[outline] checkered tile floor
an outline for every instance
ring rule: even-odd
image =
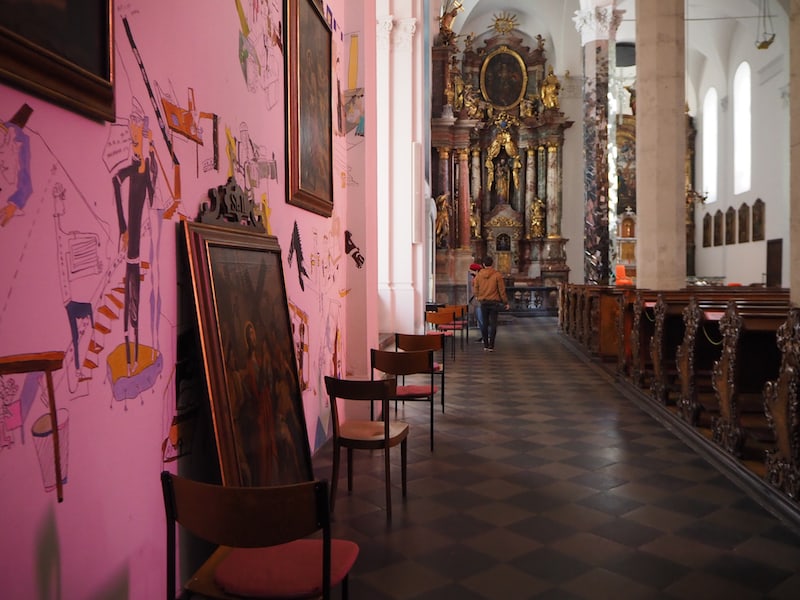
[[[791,524],[773,515],[623,393],[604,368],[588,359],[558,331],[554,317],[507,319],[498,330],[495,353],[485,353],[471,331],[471,344],[447,363],[446,408],[435,413],[435,452],[429,450],[427,405],[418,403],[401,404],[399,416],[413,425],[409,440],[408,495],[404,502],[400,494],[399,448],[393,454],[393,521],[387,524],[384,509],[382,453],[355,452],[354,492],[348,496],[343,468],[335,512],[334,534],[358,541],[362,550],[351,578],[351,600],[682,599],[800,599],[800,535]],[[329,443],[313,457],[318,477],[330,478],[331,450]]]

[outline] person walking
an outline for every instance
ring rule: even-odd
[[[469,275],[468,290],[470,294],[469,304],[473,309],[479,331],[482,333],[484,328],[483,323],[483,318],[481,308],[474,291],[474,281],[476,274],[484,267],[478,263],[472,263],[469,268]],[[477,340],[478,344],[483,342],[483,338],[481,337]]]
[[[493,260],[490,255],[483,258],[483,268],[476,275],[474,281],[474,290],[475,296],[480,304],[482,316],[482,337],[485,351],[494,351],[495,340],[499,310],[503,307],[507,311],[509,307],[503,275],[493,268]]]

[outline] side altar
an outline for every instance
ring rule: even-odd
[[[465,304],[469,298],[467,286],[469,264],[491,255],[497,269],[505,276],[513,313],[555,311],[558,284],[568,280],[565,248],[567,240],[561,236],[562,200],[562,158],[565,130],[573,124],[559,108],[560,81],[546,60],[544,37],[528,38],[516,29],[516,15],[505,13],[495,17],[492,28],[480,37],[454,35],[444,19],[432,50],[433,70],[431,135],[432,189],[437,205],[436,234],[436,302]]]

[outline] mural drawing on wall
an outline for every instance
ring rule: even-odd
[[[279,78],[283,69],[281,25],[282,21],[282,8],[279,4],[279,0],[250,0],[247,13],[241,0],[235,0],[235,5],[240,24],[238,47],[238,56],[243,76],[249,92],[254,93],[260,90],[264,90],[268,110],[274,108],[280,99],[281,90]]]

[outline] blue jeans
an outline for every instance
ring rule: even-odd
[[[481,325],[481,329],[484,347],[489,348],[493,348],[497,329],[498,315],[504,304],[498,301],[481,301],[480,308],[483,317]]]
[[[476,301],[475,305],[474,312],[477,325],[482,334],[483,332],[483,314],[480,303]]]

